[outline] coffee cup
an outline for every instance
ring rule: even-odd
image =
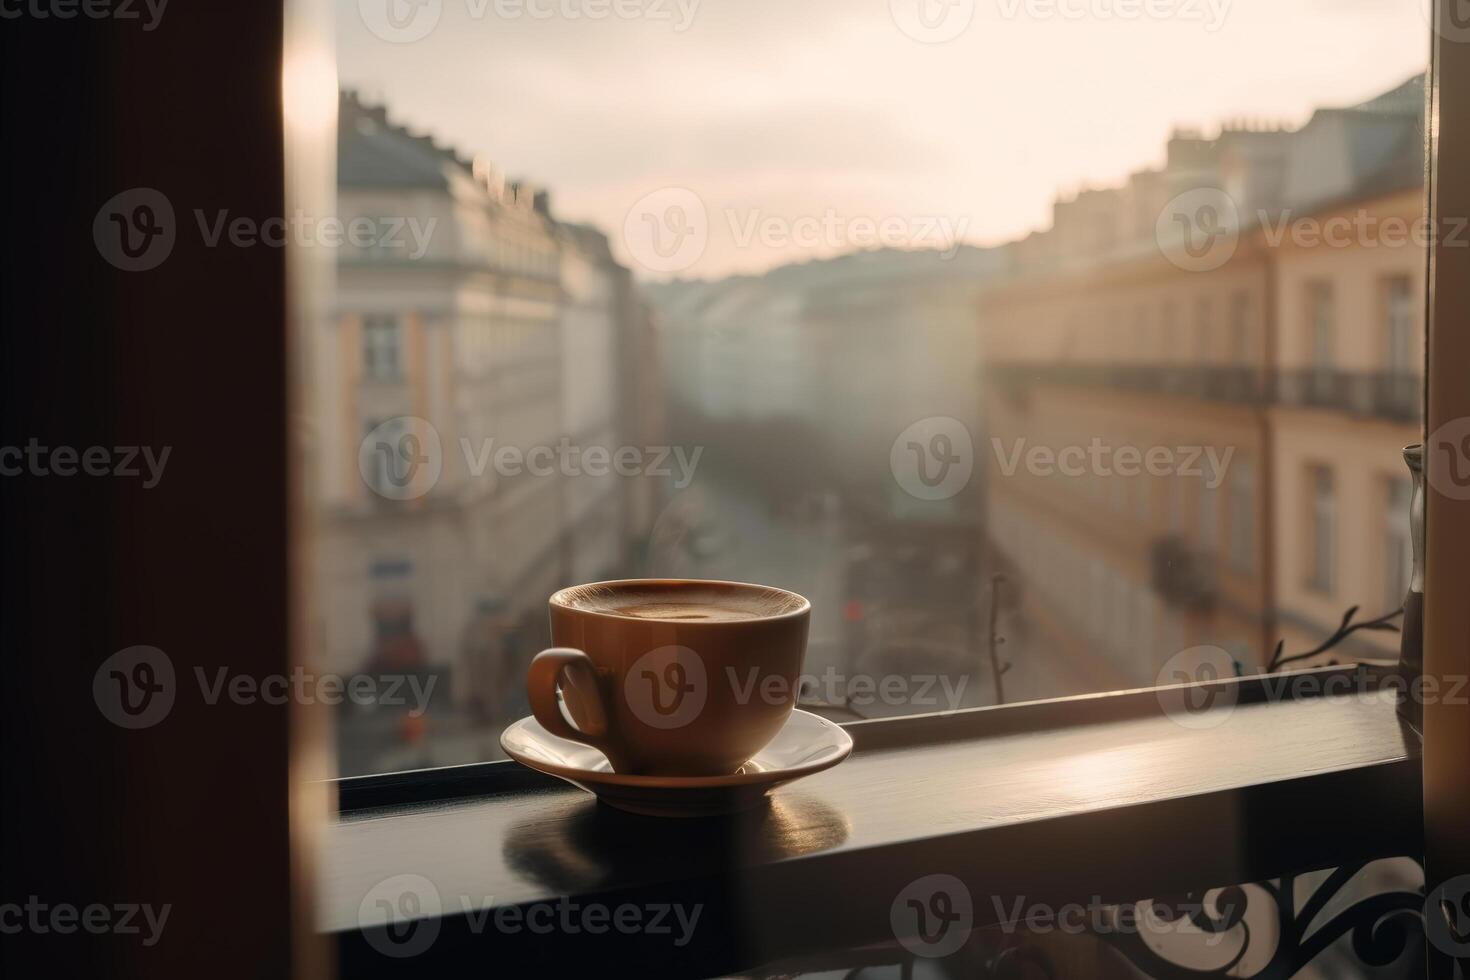
[[[552,735],[593,746],[603,752],[617,774],[704,776],[733,774],[777,734],[794,708],[810,619],[810,602],[793,592],[758,585],[718,581],[647,579],[602,582],[562,589],[549,598],[552,647],[535,656],[528,673],[529,701],[537,721]]]

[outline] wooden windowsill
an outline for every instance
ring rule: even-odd
[[[1196,687],[1215,704],[1178,722],[1160,706],[1178,698],[1148,690],[849,725],[857,749],[843,765],[778,790],[768,808],[735,819],[681,821],[636,817],[603,807],[582,791],[509,762],[339,781],[343,813],[326,834],[318,921],[337,939],[344,976],[529,965],[619,963],[705,975],[820,950],[889,940],[889,907],[905,885],[924,874],[952,874],[968,884],[978,922],[1015,898],[1132,900],[1419,851],[1422,828],[1418,738],[1398,719],[1389,692],[1363,693],[1354,668],[1329,668]],[[701,924],[688,944],[673,949],[667,936],[501,931],[493,925],[495,909],[562,902],[702,905]],[[410,959],[383,956],[358,927],[358,908],[375,885],[400,874],[431,881],[442,907],[433,944]]]

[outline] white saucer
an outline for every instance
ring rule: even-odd
[[[602,802],[622,810],[650,816],[691,817],[731,813],[758,806],[774,787],[837,765],[852,752],[852,737],[837,724],[796,708],[773,740],[732,775],[692,777],[626,775],[613,772],[605,756],[595,748],[549,734],[533,717],[522,718],[502,732],[499,742],[510,757],[529,767],[561,778],[596,795]]]

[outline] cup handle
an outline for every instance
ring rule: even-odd
[[[607,733],[607,716],[600,694],[595,666],[589,657],[582,651],[570,648],[550,648],[536,655],[530,664],[527,681],[529,702],[534,716],[544,729],[555,736],[604,749],[604,737]],[[557,695],[559,688],[567,703],[568,713],[577,721],[569,722],[563,714]]]

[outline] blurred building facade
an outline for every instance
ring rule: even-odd
[[[1320,221],[1372,219],[1381,229],[1342,247],[1284,242],[1274,251],[1277,391],[1268,413],[1276,457],[1271,504],[1279,522],[1274,574],[1280,631],[1289,650],[1308,650],[1328,636],[1348,606],[1358,605],[1371,618],[1402,603],[1413,562],[1407,518],[1412,486],[1400,454],[1403,447],[1421,440],[1426,262],[1422,243],[1386,244],[1378,239],[1383,227],[1423,227],[1423,196],[1410,163],[1380,190],[1354,195],[1318,211]],[[1365,655],[1388,656],[1397,648],[1395,633],[1367,633],[1358,648]]]
[[[1169,142],[1165,167],[1135,174],[1123,188],[1085,191],[1055,205],[1053,227],[1012,245],[1013,274],[986,287],[980,304],[989,542],[1022,583],[1022,628],[1028,648],[1047,657],[1052,695],[1154,684],[1170,658],[1197,645],[1223,646],[1244,670],[1258,669],[1280,638],[1288,654],[1317,646],[1353,604],[1371,618],[1402,603],[1408,557],[1408,480],[1399,449],[1419,440],[1425,250],[1421,236],[1385,236],[1383,228],[1422,227],[1423,87],[1417,79],[1351,109],[1320,109],[1302,129],[1230,123],[1214,138],[1179,131]],[[1197,220],[1219,220],[1234,249],[1212,262],[1175,237],[1171,209]],[[1391,657],[1395,634],[1357,634],[1333,656]],[[1107,451],[1070,470],[1025,453],[1099,444]],[[1330,240],[1313,231],[1339,227],[1348,218],[1352,230]]]
[[[345,223],[364,217],[383,227],[416,227],[420,244],[405,230],[406,247],[343,248],[337,266],[337,307],[317,341],[315,397],[319,498],[316,559],[322,594],[318,643],[324,669],[345,673],[424,668],[446,675],[455,707],[498,718],[521,687],[525,660],[545,643],[547,595],[569,583],[624,573],[637,541],[646,536],[660,488],[645,480],[587,475],[578,462],[582,450],[658,444],[659,415],[638,394],[658,391],[655,340],[650,314],[600,231],[555,220],[548,195],[524,183],[506,182],[486,160],[470,160],[389,120],[386,110],[345,92],[340,100],[338,213]],[[410,484],[384,482],[407,453],[424,465],[405,471]],[[520,465],[496,462],[504,449],[516,451]]]
[[[880,506],[901,508],[910,499],[892,482],[888,461],[889,446],[906,427],[924,418],[948,415],[971,427],[978,416],[978,344],[972,321],[981,283],[1000,272],[1005,256],[992,250],[958,245],[952,255],[933,250],[876,249],[776,268],[760,276],[737,276],[715,281],[677,281],[654,286],[669,363],[670,398],[705,420],[785,421],[821,435],[824,472],[841,492],[861,486],[887,489]]]

